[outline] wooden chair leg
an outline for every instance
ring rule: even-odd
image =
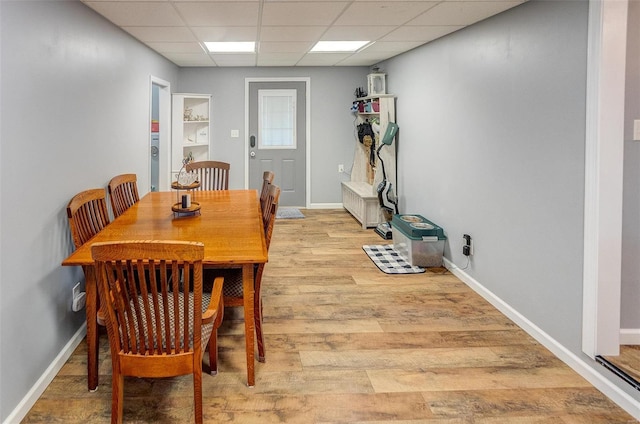
[[[218,371],[218,366],[217,343],[217,329],[214,325],[214,328],[211,334],[208,345],[209,355],[210,375],[216,375]]]
[[[261,299],[257,296],[254,303],[254,323],[256,332],[256,336],[258,348],[258,361],[265,363],[265,353],[264,338],[262,328],[262,303]]]
[[[193,382],[194,386],[194,406],[195,424],[203,424],[202,394],[202,369],[198,364],[194,364]]]
[[[112,424],[122,424],[123,420],[123,396],[124,376],[116,370],[112,370],[114,371],[112,378],[112,398],[111,421]]]
[[[213,324],[212,332],[208,344],[209,353],[210,375],[216,375],[218,371],[218,360],[217,333],[218,329],[222,323],[224,315],[224,308],[222,298],[218,307],[218,314]]]

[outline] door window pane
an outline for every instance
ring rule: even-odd
[[[292,89],[284,90],[276,90],[260,89],[258,93],[258,149],[296,149],[296,90]]]

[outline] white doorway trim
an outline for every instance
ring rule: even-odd
[[[167,191],[170,189],[171,177],[171,141],[170,137],[171,131],[171,97],[170,82],[163,80],[150,74],[149,91],[149,118],[148,122],[149,138],[149,150],[151,145],[151,134],[152,98],[153,94],[152,92],[154,83],[159,87],[159,120],[160,124],[159,131],[159,144],[160,148],[159,153],[161,159],[159,163],[159,191]],[[148,181],[151,186],[151,153],[147,154],[148,162],[147,168],[149,173]],[[150,192],[150,185],[146,190]]]
[[[627,0],[615,1],[589,1],[586,119],[584,239],[582,351],[593,359],[597,355],[619,355],[621,272],[622,214],[624,119],[625,65],[626,58]]]
[[[305,200],[306,208],[310,208],[311,190],[310,178],[311,170],[311,136],[310,105],[310,77],[263,77],[259,78],[247,77],[245,80],[245,129],[244,127],[245,140],[244,144],[245,148],[244,160],[245,174],[245,181],[244,186],[247,190],[249,186],[249,84],[255,82],[305,82],[306,114],[305,120],[306,122],[305,136],[306,134],[306,156],[305,160],[306,164],[305,179],[306,189]]]

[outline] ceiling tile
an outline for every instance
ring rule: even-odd
[[[148,46],[181,66],[369,66],[404,52],[522,3],[526,0],[250,0],[80,0],[85,4]],[[375,41],[372,45],[357,53],[307,53],[312,45],[319,40],[325,41],[342,40],[362,40]],[[202,47],[204,41],[257,41],[259,54],[227,54],[208,55]]]
[[[259,4],[254,2],[179,2],[174,4],[176,8],[183,17],[187,25],[194,26],[256,26],[258,22]]]
[[[351,55],[351,53],[308,53],[298,62],[298,66],[332,66],[341,61],[345,59]]]
[[[403,26],[383,37],[380,41],[417,41],[428,42],[463,28],[463,26]]]
[[[263,7],[262,18],[262,25],[272,26],[276,26],[329,25],[337,18],[347,4],[346,2],[279,2],[277,3],[265,3]]]
[[[163,56],[180,66],[188,67],[195,66],[215,66],[215,64],[208,54],[179,53],[164,53]]]
[[[374,41],[393,31],[398,26],[382,26],[376,25],[374,26],[332,26],[322,36],[321,40],[333,41],[338,40],[354,41],[359,40],[366,41]]]
[[[201,41],[256,41],[257,35],[257,30],[255,26],[221,26],[219,27],[191,27],[192,30],[196,37]]]
[[[257,66],[295,66],[304,54],[298,53],[259,53],[257,61]]]
[[[370,46],[366,48],[363,52],[371,53],[382,52],[401,52],[410,50],[425,43],[422,42],[391,42],[379,41],[374,43]]]
[[[521,1],[485,1],[481,2],[475,1],[449,1],[441,3],[434,7],[424,14],[409,22],[408,25],[469,25],[509,9],[522,3]]]
[[[183,26],[184,23],[179,15],[170,3],[166,2],[142,2],[138,1],[124,2],[113,1],[97,2],[85,2],[90,7],[118,26]]]
[[[153,49],[161,53],[205,53],[202,47],[199,43],[195,42],[189,43],[175,42],[148,42],[147,45]]]
[[[188,42],[197,41],[192,32],[186,26],[180,27],[160,27],[156,26],[152,27],[144,27],[136,26],[134,27],[123,27],[123,29],[138,39],[144,42],[161,42],[165,41],[182,42]]]
[[[285,2],[316,2],[319,0],[264,0],[264,3],[272,3],[276,2],[280,3]],[[328,2],[340,2],[345,3],[345,0],[323,0],[321,1]],[[347,3],[352,1],[353,0],[348,0]],[[420,1],[422,0],[417,0]]]
[[[255,66],[256,62],[256,54],[211,54],[212,57],[215,63],[219,66]]]
[[[328,26],[261,26],[260,39],[262,41],[288,41],[292,40],[301,41],[315,41],[327,30]]]
[[[435,1],[409,1],[387,2],[375,2],[364,1],[360,2],[353,2],[334,24],[344,26],[355,25],[369,25],[401,25],[433,7],[439,2]]]
[[[390,57],[388,53],[381,55],[382,54],[374,55],[368,55],[360,53],[349,57],[337,63],[336,66],[371,66],[376,64]]]
[[[237,3],[241,1],[247,3],[258,3],[262,0],[165,0],[175,3],[215,3]]]
[[[303,52],[305,53],[313,47],[314,42],[269,42],[261,41],[259,51],[260,55],[264,53],[288,53]]]

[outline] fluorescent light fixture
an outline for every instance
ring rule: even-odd
[[[369,43],[371,41],[319,41],[311,50],[311,52],[354,52],[358,50]]]
[[[205,45],[210,53],[255,53],[255,42],[204,42]]]

